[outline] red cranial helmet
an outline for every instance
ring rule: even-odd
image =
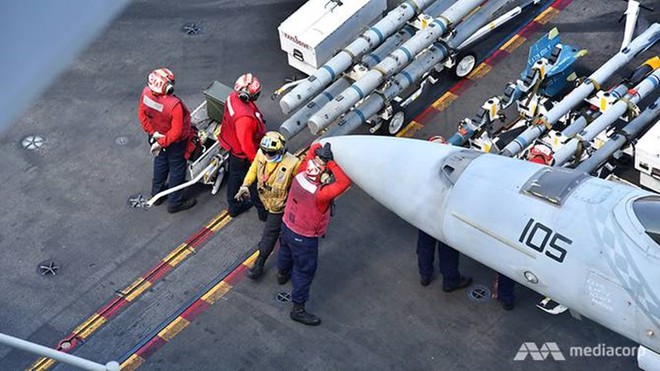
[[[437,136],[433,136],[429,137],[428,141],[435,143],[439,143],[443,144],[448,142],[446,140],[443,136],[439,135],[435,135]]]
[[[305,172],[307,178],[314,182],[319,182],[321,175],[325,169],[325,165],[324,165],[317,161],[313,159],[307,161],[307,166]]]
[[[551,165],[553,159],[552,150],[548,146],[541,144],[535,144],[530,150],[527,156],[528,161],[546,165]]]
[[[165,68],[159,68],[154,70],[149,74],[148,79],[148,86],[150,90],[154,93],[159,95],[170,94],[173,92],[175,81],[175,76],[169,69]]]
[[[247,73],[240,76],[236,81],[234,86],[234,90],[238,93],[241,100],[246,101],[255,101],[258,97],[260,93],[261,89],[261,84],[258,78],[250,73]]]

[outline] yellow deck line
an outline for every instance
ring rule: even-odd
[[[165,262],[170,265],[170,266],[175,267],[188,257],[190,255],[194,252],[194,250],[191,246],[190,248],[185,250],[172,259],[168,261],[163,261]]]
[[[445,109],[455,100],[460,96],[448,91],[439,99],[431,105],[436,109],[436,110],[441,111]]]
[[[482,63],[474,69],[467,77],[469,80],[473,80],[480,79],[491,71],[493,67],[490,66],[484,63]]]
[[[227,216],[227,210],[223,210],[223,212],[219,213],[215,218],[205,225],[205,227],[210,228],[221,219]]]
[[[212,305],[220,298],[229,292],[233,287],[233,286],[223,281],[221,281],[201,297],[201,299],[207,302]]]
[[[152,286],[150,282],[145,280],[142,285],[139,286],[132,290],[124,299],[130,302],[140,295]]]
[[[90,325],[99,318],[102,318],[99,314],[95,313],[93,315],[88,318],[74,329],[73,332],[76,335],[85,328]]]
[[[171,340],[174,337],[181,331],[191,323],[185,318],[179,316],[173,321],[164,328],[158,333],[158,336],[167,341]]]
[[[135,289],[147,281],[141,277],[137,279],[127,287],[120,291],[119,291],[122,296],[128,295],[131,291]]]
[[[41,357],[34,363],[30,366],[29,370],[32,371],[42,371],[47,370],[53,366],[53,365],[57,362],[52,359],[47,358],[45,357]]]
[[[404,127],[396,136],[399,137],[410,137],[423,126],[422,124],[416,121],[412,120],[409,124]]]
[[[136,369],[140,366],[145,362],[145,359],[136,354],[133,354],[124,362],[120,365],[120,369],[123,371],[132,371]]]
[[[175,249],[171,252],[164,258],[163,257],[162,261],[168,262],[174,258],[175,256],[179,254],[183,251],[187,249],[188,249],[189,245],[186,243],[182,243]]]
[[[225,219],[216,225],[210,228],[213,232],[217,232],[218,230],[222,228],[232,220],[232,217],[231,217],[227,215]]]
[[[85,321],[73,330],[73,334],[83,339],[85,339],[89,334],[93,332],[106,322],[105,318],[96,313],[90,317]]]
[[[524,37],[516,34],[506,43],[499,49],[505,51],[511,53],[526,41],[528,40]]]
[[[252,255],[245,260],[242,264],[246,265],[251,266],[252,264],[256,259],[259,254],[259,251],[255,251]]]
[[[91,324],[86,328],[79,332],[75,332],[77,336],[83,339],[85,339],[108,321],[104,317],[99,317],[98,319]]]
[[[552,7],[549,7],[543,12],[538,16],[534,19],[537,23],[545,25],[546,24],[560,12],[561,11]]]

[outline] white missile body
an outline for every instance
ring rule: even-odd
[[[320,128],[326,127],[334,120],[347,111],[357,102],[370,94],[389,77],[404,69],[421,51],[430,46],[450,30],[451,26],[459,21],[480,5],[481,0],[461,0],[456,2],[426,27],[418,32],[401,46],[394,51],[381,62],[366,73],[358,80],[309,118],[309,122],[315,127]]]
[[[331,143],[335,159],[356,185],[400,217],[479,262],[556,301],[651,350],[651,364],[660,364],[660,267],[660,196],[633,187],[596,178],[572,169],[554,168],[501,156],[413,139],[364,136],[343,136],[321,140]]]
[[[544,115],[541,116],[541,122],[545,122],[547,125],[552,126],[562,117],[596,90],[615,72],[629,62],[638,55],[653,46],[660,38],[660,24],[654,23],[645,31],[641,34],[626,48],[612,57],[588,78],[559,102],[549,111]],[[505,156],[514,156],[523,150],[531,143],[546,131],[546,126],[542,125],[532,125],[507,145],[500,153]]]
[[[407,21],[411,19],[425,8],[432,4],[435,0],[410,0],[402,3],[396,8],[388,13],[385,17],[368,29],[359,37],[327,62],[305,81],[297,86],[293,90],[281,98],[280,105],[284,113],[288,114],[319,93],[341,74],[353,65],[355,61],[378,46],[387,38],[405,25]]]
[[[613,106],[609,108],[600,116],[587,126],[584,129],[576,138],[573,138],[563,145],[554,155],[553,166],[563,166],[577,151],[580,141],[584,141],[588,142],[594,139],[598,134],[606,129],[622,116],[629,108],[631,104],[635,105],[648,95],[653,93],[660,85],[660,69],[656,69],[655,71],[627,93],[624,97],[618,100]]]

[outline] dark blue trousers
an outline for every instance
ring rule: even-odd
[[[513,304],[515,299],[514,290],[515,285],[515,281],[503,275],[498,273],[497,282],[497,298],[503,302],[507,304]]]
[[[185,181],[186,175],[186,170],[187,162],[184,157],[187,141],[182,141],[173,143],[168,147],[160,151],[159,155],[154,158],[153,169],[152,188],[151,192],[152,196],[164,190],[166,182],[169,183],[169,187],[172,188],[181,184]],[[168,202],[171,207],[175,207],[181,205],[183,201],[183,189],[168,195]]]
[[[443,286],[450,286],[457,285],[460,281],[460,273],[458,269],[459,259],[459,252],[419,229],[418,234],[417,249],[419,272],[421,277],[432,277],[434,270],[433,265],[434,261],[436,244],[438,248],[439,262],[439,268],[440,272],[443,276]]]
[[[249,208],[248,205],[248,201],[239,201],[234,198],[236,194],[241,186],[250,166],[250,163],[248,159],[236,157],[230,153],[228,162],[229,161],[227,185],[227,191],[228,213],[233,217],[238,215]],[[268,214],[259,197],[256,186],[256,182],[252,182],[254,183],[249,187],[251,199],[257,209],[259,219],[265,221]]]
[[[309,297],[310,287],[316,272],[318,259],[318,237],[312,238],[299,235],[291,230],[283,223],[281,227],[280,243],[280,247],[278,259],[278,267],[279,271],[284,273],[291,272],[292,292],[292,301],[296,304],[305,304]]]

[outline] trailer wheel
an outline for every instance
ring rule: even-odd
[[[472,52],[465,53],[459,53],[456,59],[457,61],[455,65],[452,70],[455,76],[459,78],[463,78],[470,74],[475,67],[477,62],[476,54]]]
[[[380,130],[383,135],[394,136],[400,132],[405,125],[406,120],[406,116],[404,108],[399,108],[393,115],[390,119],[384,122]]]

